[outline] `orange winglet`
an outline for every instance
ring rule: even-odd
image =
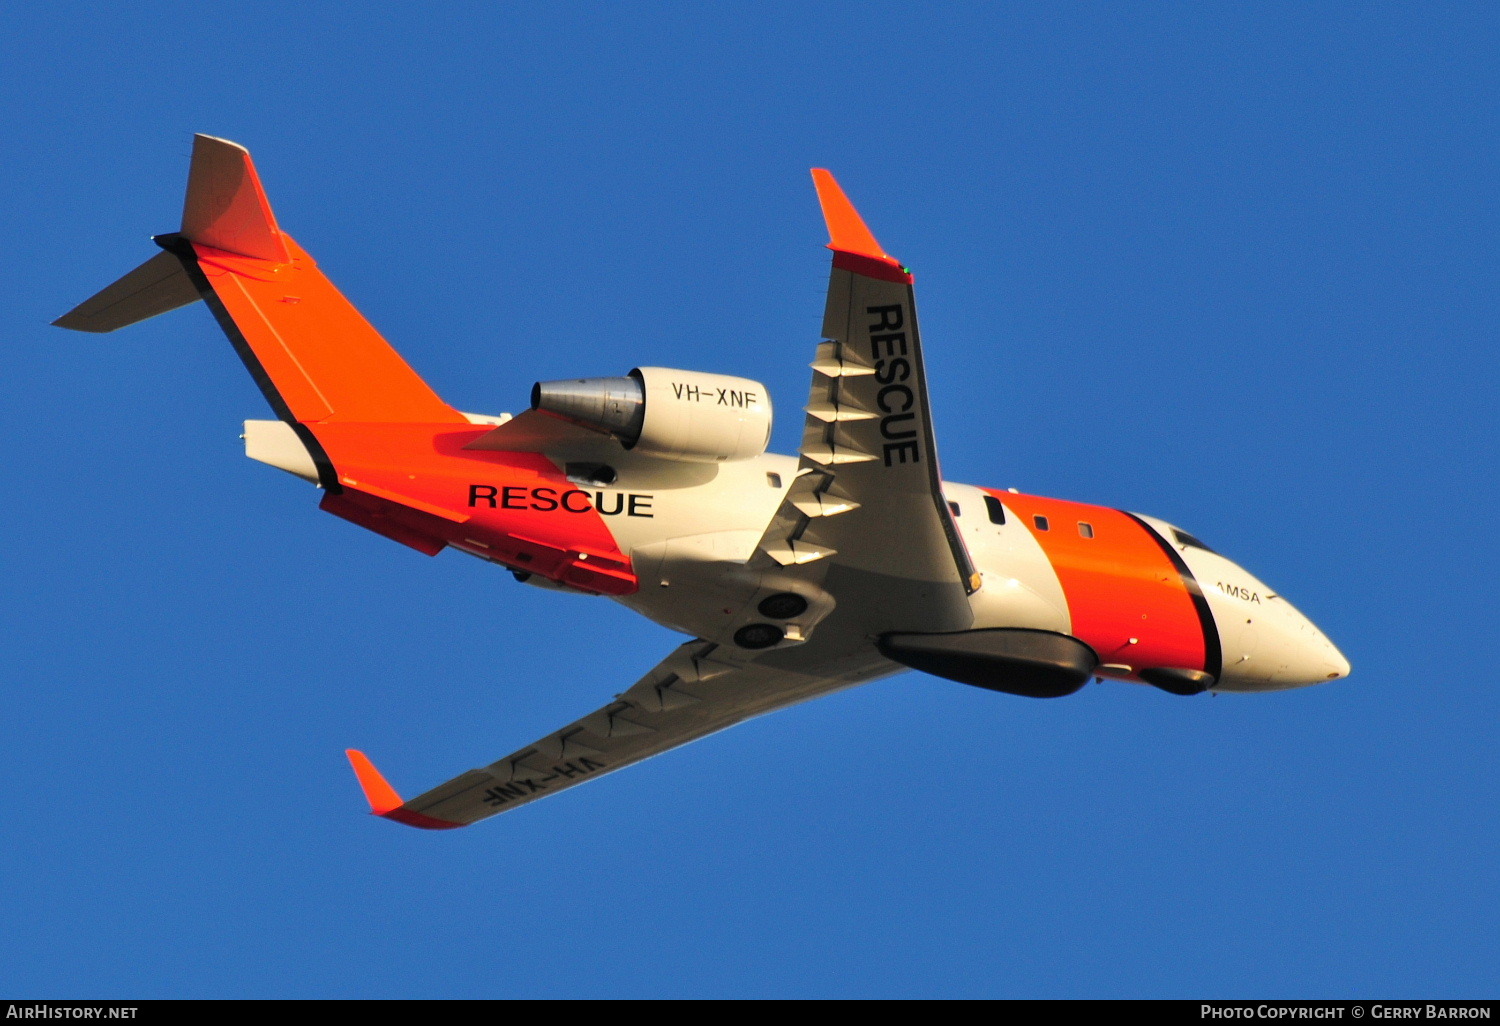
[[[374,815],[384,816],[403,805],[403,801],[365,754],[357,750],[351,749],[345,751]]]
[[[346,753],[373,814],[408,825],[424,829],[450,829],[467,825],[438,819],[403,807],[403,801],[365,754],[357,750],[347,749]]]
[[[830,234],[829,248],[835,252],[835,266],[880,279],[910,283],[913,277],[899,262],[884,251],[830,171],[816,167],[812,173],[822,212]]]

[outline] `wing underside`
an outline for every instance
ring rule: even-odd
[[[858,596],[858,627],[871,636],[888,631],[956,631],[973,623],[968,597],[980,584],[942,491],[911,273],[884,252],[828,171],[813,171],[834,254],[820,344],[816,351],[797,474],[750,562],[761,575],[762,587],[733,628],[752,621],[768,596],[787,591],[806,599],[806,608],[783,626],[787,646],[805,642],[832,611]]]
[[[753,662],[730,657],[720,646],[700,640],[684,644],[613,702],[555,732],[491,764],[460,775],[404,803],[360,752],[348,753],[374,813],[410,825],[431,829],[461,827],[588,781],[763,714],[885,675],[897,669],[865,645],[837,645],[834,631],[822,645],[765,654]]]

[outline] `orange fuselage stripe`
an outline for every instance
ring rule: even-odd
[[[1141,669],[1166,667],[1200,670],[1205,666],[1204,627],[1186,581],[1147,527],[1121,511],[1098,506],[987,489],[1017,515],[1039,543],[1056,572],[1069,606],[1073,634],[1095,649],[1101,663],[1129,665],[1137,674]],[[1046,517],[1048,530],[1039,529],[1036,517]],[[1086,537],[1079,524],[1090,525],[1094,537]]]

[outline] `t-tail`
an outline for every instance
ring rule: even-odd
[[[181,229],[153,239],[164,250],[54,322],[61,327],[90,332],[109,332],[202,299],[206,302],[280,419],[295,426],[341,422],[467,422],[465,417],[441,400],[322,273],[309,255],[278,226],[247,149],[232,142],[200,134],[195,139]]]
[[[341,476],[368,459],[367,446],[354,440],[368,433],[339,430],[342,424],[469,425],[469,419],[443,401],[321,272],[311,257],[278,225],[248,151],[234,142],[199,134],[195,138],[180,231],[152,239],[164,250],[55,321],[56,326],[87,332],[109,332],[203,299],[282,423],[251,420],[246,427],[247,452],[254,457],[318,482],[328,493],[323,508],[359,522],[357,511],[347,508]],[[385,519],[362,524],[411,545],[411,534]],[[423,542],[412,547],[435,551],[441,544]]]

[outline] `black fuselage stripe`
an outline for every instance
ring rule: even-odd
[[[320,486],[330,493],[342,492],[334,466],[326,451],[310,429],[296,419],[268,373],[201,268],[191,243],[177,234],[155,236],[154,241],[164,250],[176,256],[225,335],[278,418],[290,426],[307,449],[317,469]]]
[[[1192,600],[1200,623],[1204,646],[1204,671],[1218,680],[1222,673],[1222,646],[1216,623],[1204,591],[1189,567],[1169,541],[1142,519],[1122,509],[1122,513],[1137,523],[1159,546],[1173,564]]]

